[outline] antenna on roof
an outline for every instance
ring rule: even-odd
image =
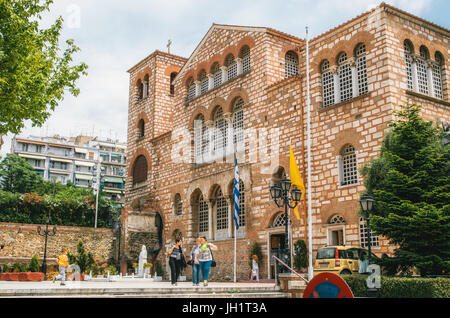
[[[167,50],[170,55],[170,46],[172,45],[172,41],[170,39],[168,40],[167,49]]]

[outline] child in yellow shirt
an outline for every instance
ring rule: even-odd
[[[62,256],[61,254],[58,258],[59,273],[58,275],[54,277],[53,281],[54,283],[57,279],[61,279],[61,285],[65,285],[65,280],[66,270],[69,265],[67,253],[67,248],[63,248],[62,251]]]

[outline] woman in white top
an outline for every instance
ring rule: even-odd
[[[201,243],[200,247],[196,250],[195,259],[195,260],[199,260],[198,261],[204,282],[203,284],[204,286],[208,286],[208,281],[211,264],[213,259],[212,254],[212,250],[218,250],[217,246],[211,243],[207,243],[206,237],[202,237],[201,239]]]

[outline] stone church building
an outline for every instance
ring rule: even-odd
[[[189,253],[196,237],[205,236],[220,248],[214,255],[218,266],[212,270],[212,280],[233,280],[234,237],[237,237],[237,264],[239,280],[247,280],[250,271],[248,252],[255,242],[262,245],[263,258],[260,267],[260,278],[273,278],[272,253],[283,245],[286,218],[270,197],[270,186],[289,174],[289,146],[292,146],[303,180],[307,186],[306,103],[306,40],[270,28],[213,24],[188,59],[157,50],[130,68],[128,131],[128,170],[126,182],[126,204],[122,214],[125,241],[123,247],[130,263],[136,261],[142,245],[146,244],[149,254],[166,266],[165,254],[175,237],[183,237],[185,254]],[[450,122],[450,57],[449,30],[383,3],[377,7],[309,41],[312,155],[311,162],[313,243],[314,254],[320,246],[340,244],[367,246],[367,229],[359,214],[359,198],[364,188],[360,167],[379,155],[382,140],[400,104],[415,103],[422,105],[422,115],[427,121]],[[232,193],[234,177],[234,154],[238,159],[241,193],[239,231],[234,230]],[[305,198],[299,205],[300,221],[290,212],[292,242],[305,238],[307,202]],[[372,235],[373,251],[379,255],[394,252],[386,238]]]

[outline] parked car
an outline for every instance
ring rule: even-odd
[[[323,272],[330,272],[342,275],[350,275],[359,272],[359,258],[362,252],[365,252],[365,255],[368,255],[368,250],[357,246],[326,246],[318,250],[314,266],[314,275]],[[372,253],[372,262],[378,257]]]

